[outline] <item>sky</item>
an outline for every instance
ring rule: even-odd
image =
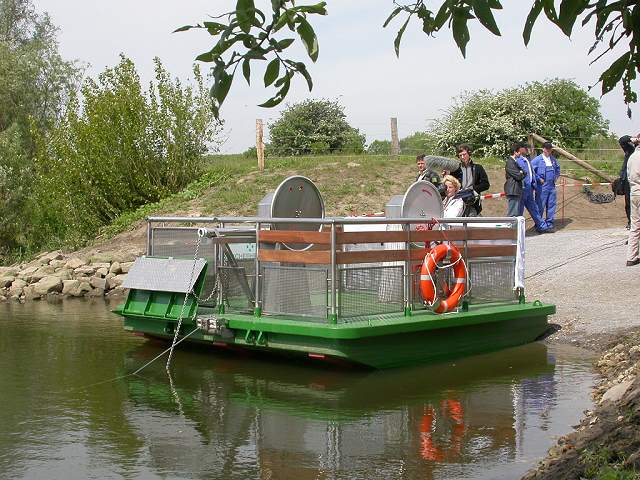
[[[309,98],[337,99],[344,106],[349,122],[365,134],[368,141],[390,139],[390,117],[397,117],[400,138],[425,129],[430,121],[441,116],[452,103],[452,99],[464,92],[482,89],[500,89],[552,78],[568,78],[585,88],[595,84],[600,74],[617,55],[589,66],[588,50],[593,42],[593,23],[584,28],[577,26],[571,40],[542,17],[535,26],[530,44],[525,48],[522,39],[522,27],[532,1],[503,1],[505,8],[495,16],[503,36],[496,37],[478,25],[472,26],[466,59],[462,57],[447,28],[432,37],[426,37],[417,21],[409,26],[403,38],[399,60],[395,54],[392,42],[401,23],[399,18],[384,30],[382,24],[393,8],[392,0],[328,0],[328,17],[314,16],[312,23],[318,36],[321,52],[314,65],[299,47],[297,59],[306,63],[314,81],[314,90],[309,93],[303,78],[294,80],[287,100],[277,108],[267,109],[256,106],[273,95],[274,91],[262,89],[262,71],[254,70],[250,87],[239,74],[220,112],[225,121],[223,153],[240,152],[255,144],[255,122],[259,117],[268,123],[278,118],[285,105]],[[111,0],[107,2],[68,0],[34,0],[37,11],[47,11],[58,28],[61,53],[67,59],[77,59],[88,65],[86,74],[94,77],[103,70],[116,64],[121,52],[133,60],[143,80],[153,79],[153,57],[159,57],[173,76],[189,81],[195,57],[213,47],[212,37],[203,31],[171,32],[182,25],[198,23],[232,9],[236,1],[224,0],[209,1],[199,0]],[[610,122],[611,131],[620,135],[640,131],[637,120],[627,118],[621,90],[617,89],[601,98],[601,112]],[[270,1],[256,0],[256,5],[267,12]],[[598,84],[590,93],[598,99],[600,88]],[[428,3],[441,5],[441,0]]]

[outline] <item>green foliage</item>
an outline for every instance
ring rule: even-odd
[[[257,149],[254,145],[254,147],[250,147],[245,151],[242,154],[242,156],[246,158],[257,159]]]
[[[125,212],[119,216],[111,223],[100,230],[101,235],[107,237],[111,237],[125,230],[132,225],[148,216],[156,215],[164,211],[173,211],[185,206],[190,201],[201,195],[213,187],[221,184],[228,180],[229,174],[223,168],[222,170],[212,170],[204,173],[201,177],[187,185],[184,189],[157,202],[147,203],[136,209],[131,211]]]
[[[318,40],[308,18],[312,14],[327,15],[326,2],[303,6],[294,0],[271,0],[271,16],[256,8],[253,0],[237,0],[236,9],[214,18],[218,19],[226,17],[228,23],[208,22],[193,26],[188,25],[175,30],[181,31],[197,28],[205,29],[218,40],[211,50],[199,56],[197,60],[214,63],[214,84],[211,93],[216,114],[227,95],[237,68],[241,63],[243,74],[249,84],[251,73],[251,61],[270,61],[264,76],[265,87],[272,84],[279,89],[274,97],[262,104],[265,108],[277,105],[287,96],[291,79],[296,74],[303,76],[311,91],[312,79],[304,64],[283,58],[283,51],[296,42],[295,38],[275,39],[275,34],[286,26],[292,32],[296,32],[313,62],[318,58]],[[581,26],[584,27],[595,18],[595,40],[589,54],[603,47],[594,62],[613,51],[621,41],[629,46],[599,77],[603,95],[622,82],[625,102],[629,104],[637,101],[637,95],[631,84],[640,68],[640,3],[636,1],[599,0],[592,2],[585,0],[533,0],[525,22],[523,36],[525,46],[529,43],[534,25],[543,11],[548,20],[559,27],[565,35],[570,37],[576,22],[582,18]],[[403,18],[394,40],[395,53],[399,56],[401,40],[410,22],[416,20],[427,36],[432,36],[446,26],[451,29],[452,37],[464,57],[470,37],[469,22],[477,21],[487,30],[497,36],[501,35],[494,16],[502,7],[500,0],[441,0],[439,7],[426,0],[411,0],[408,4],[393,0],[394,8],[382,26],[387,27],[395,18]],[[559,10],[554,6],[559,2]],[[280,78],[273,83],[280,73]]]
[[[37,161],[37,194],[34,201],[38,208],[37,221],[41,226],[37,241],[53,238],[62,243],[79,244],[91,237],[98,228],[109,223],[124,212],[130,211],[150,202],[156,202],[181,189],[201,173],[201,157],[213,147],[219,123],[215,122],[199,70],[194,68],[195,88],[171,79],[159,59],[155,59],[155,80],[144,92],[132,61],[123,56],[118,65],[101,73],[97,80],[88,79],[82,87],[83,106],[75,99],[71,104],[64,119],[39,142]]]
[[[426,154],[434,154],[439,153],[439,147],[437,146],[436,139],[430,132],[415,132],[415,133],[399,140],[401,153],[417,155],[425,153]]]
[[[37,14],[29,0],[0,0],[0,220],[0,258],[12,251],[26,249],[29,239],[28,231],[32,215],[29,201],[33,194],[35,136],[54,126],[65,110],[66,101],[74,90],[81,71],[76,63],[63,60],[59,53],[55,27],[46,14]]]
[[[452,151],[461,143],[470,144],[477,155],[504,155],[513,141],[522,140],[530,133],[537,133],[550,140],[569,148],[580,148],[595,135],[606,134],[608,123],[599,112],[599,102],[591,97],[571,80],[554,79],[549,81],[529,83],[523,86],[494,92],[487,90],[466,93],[455,99],[454,104],[443,117],[434,126],[432,132],[441,151]]]
[[[339,152],[346,153],[363,153],[365,137],[356,129],[350,126],[346,120],[344,109],[337,101],[310,99],[287,107],[281,114],[280,118],[269,125],[271,141],[268,150],[270,155],[286,156],[293,155],[322,154]]]
[[[600,480],[631,480],[639,478],[637,472],[623,467],[625,456],[619,452],[615,452],[607,448],[584,449],[580,454],[580,460],[584,467],[585,478]]]
[[[417,132],[399,140],[400,150],[403,154],[416,155],[425,153],[430,154],[434,154],[439,152],[439,148],[437,145],[436,138],[429,132]],[[389,155],[391,151],[391,142],[387,140],[374,140],[367,149],[367,154],[380,155]]]
[[[373,155],[389,155],[391,151],[391,142],[387,140],[375,140],[367,147],[367,153]]]
[[[273,86],[278,89],[275,95],[260,106],[271,107],[278,105],[287,96],[293,76],[299,75],[306,81],[310,92],[313,87],[312,79],[304,63],[286,57],[288,49],[296,39],[285,36],[296,32],[310,59],[315,63],[319,53],[318,39],[308,19],[310,15],[326,15],[326,1],[310,5],[299,5],[293,0],[271,0],[272,14],[270,18],[261,10],[255,7],[254,0],[237,0],[235,10],[216,17],[216,22],[207,21],[197,25],[188,25],[178,28],[176,32],[189,30],[194,28],[207,30],[209,34],[217,39],[212,49],[196,57],[198,61],[215,63],[212,70],[214,83],[211,91],[214,113],[218,116],[220,107],[224,101],[233,82],[236,70],[241,65],[244,78],[250,85],[252,63],[268,62],[263,77],[265,87]]]

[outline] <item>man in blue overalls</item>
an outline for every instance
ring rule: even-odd
[[[540,184],[540,180],[533,169],[529,160],[526,156],[528,149],[525,143],[520,143],[519,155],[516,159],[518,166],[522,169],[525,174],[523,181],[523,190],[519,206],[519,215],[523,215],[525,206],[535,224],[535,228],[538,233],[546,233],[550,231],[545,221],[541,218],[539,210],[534,198],[534,191]]]
[[[549,228],[553,228],[554,224],[554,217],[556,209],[556,190],[555,181],[560,177],[560,167],[557,160],[552,154],[553,145],[549,142],[543,143],[543,152],[531,161],[534,172],[537,175],[541,182],[536,190],[536,202],[538,206],[541,217],[545,217],[545,220]]]

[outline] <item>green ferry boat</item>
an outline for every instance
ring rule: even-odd
[[[525,301],[524,276],[525,227],[523,218],[441,218],[441,205],[434,186],[427,182],[415,182],[401,199],[393,198],[387,205],[386,216],[325,218],[324,205],[315,185],[304,177],[290,177],[261,202],[258,217],[148,217],[147,255],[136,260],[124,284],[129,290],[127,300],[114,311],[124,318],[124,328],[139,335],[168,340],[182,339],[219,348],[275,353],[333,363],[350,363],[378,369],[438,361],[533,342],[548,329],[548,316],[556,312],[554,305]],[[442,244],[457,252],[465,268],[452,268],[449,256],[433,262],[432,268],[425,270],[424,260],[434,246]],[[437,304],[462,282],[465,292],[446,313],[435,313]],[[431,282],[434,298],[422,298],[424,282]]]

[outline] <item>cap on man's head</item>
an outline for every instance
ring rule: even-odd
[[[543,148],[548,149],[553,149],[553,146],[551,142],[546,142],[544,143],[543,144]]]

